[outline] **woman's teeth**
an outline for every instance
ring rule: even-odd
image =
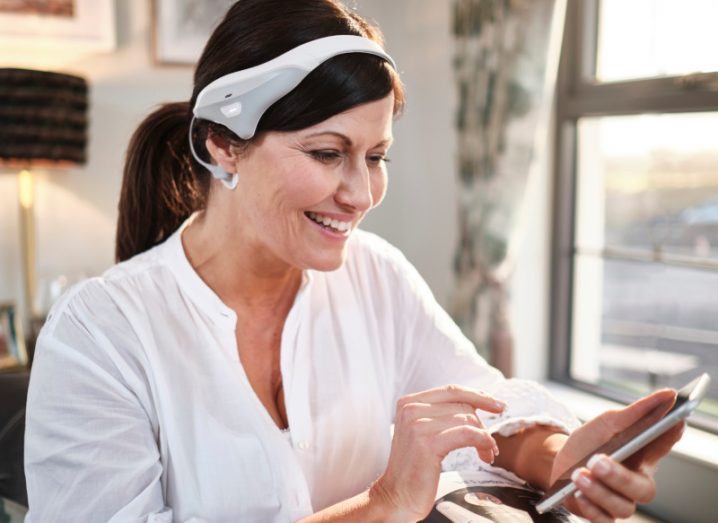
[[[343,222],[336,220],[330,218],[326,216],[312,212],[307,212],[306,214],[309,218],[318,223],[331,228],[339,232],[343,232],[348,231],[351,227],[352,222]]]

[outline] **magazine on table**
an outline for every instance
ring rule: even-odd
[[[489,474],[485,471],[453,471],[441,473],[434,507],[428,517],[422,523],[529,523],[533,522],[550,523],[579,523],[585,521],[561,507],[544,514],[538,514],[534,507],[543,494],[527,485],[516,482],[496,474]]]

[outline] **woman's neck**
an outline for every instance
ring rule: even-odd
[[[271,253],[267,247],[247,231],[229,225],[226,219],[201,211],[183,231],[182,241],[188,260],[200,277],[220,298],[229,307],[238,311],[268,312],[273,315],[286,314],[290,308],[301,282],[302,274],[301,270],[288,264]]]

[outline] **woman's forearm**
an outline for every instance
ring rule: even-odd
[[[330,506],[318,512],[300,520],[295,523],[332,523],[336,522],[349,523],[353,522],[362,523],[409,523],[408,519],[402,519],[395,511],[388,497],[383,494],[380,485],[375,481],[368,489],[355,496]]]
[[[493,464],[511,471],[534,486],[543,490],[548,489],[554,458],[569,436],[557,431],[555,427],[536,425],[509,437],[494,435],[500,452]],[[375,481],[370,488],[353,497],[338,503],[300,520],[295,523],[331,523],[370,522],[407,523],[411,520],[398,515],[387,496],[383,495],[380,484]]]
[[[507,437],[495,435],[495,439],[499,448],[499,454],[493,464],[511,471],[534,486],[542,490],[547,490],[550,485],[550,477],[555,456],[562,447],[568,437],[565,433],[558,432],[557,428],[541,425],[536,425],[511,436]]]

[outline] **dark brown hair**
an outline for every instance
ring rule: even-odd
[[[212,175],[190,155],[188,140],[191,111],[197,96],[204,87],[221,76],[266,62],[303,43],[322,37],[346,34],[368,37],[383,46],[383,39],[379,30],[336,0],[239,0],[229,10],[209,39],[195,68],[193,92],[190,101],[164,104],[146,118],[133,134],[127,151],[119,207],[115,257],[117,261],[123,261],[161,242],[174,232],[191,213],[206,206]],[[204,142],[209,135],[226,140],[243,149],[265,131],[293,131],[309,127],[357,105],[381,99],[394,92],[394,115],[400,114],[404,104],[403,88],[396,71],[381,58],[365,53],[348,53],[331,58],[312,71],[296,88],[272,105],[261,117],[254,139],[243,141],[224,126],[198,119],[194,124],[193,143],[198,153],[207,159]]]

